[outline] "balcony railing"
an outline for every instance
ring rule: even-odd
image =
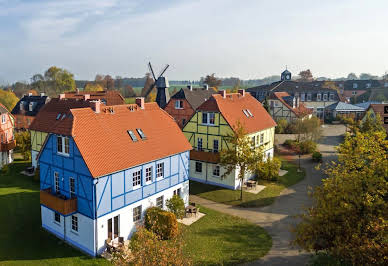
[[[191,150],[190,153],[190,159],[193,160],[203,161],[213,163],[217,163],[220,161],[220,157],[219,153],[207,152],[203,151]]]
[[[73,213],[77,211],[77,199],[75,198],[68,199],[63,196],[64,195],[57,194],[53,194],[51,193],[51,189],[47,189],[45,190],[41,190],[40,193],[40,203],[64,215],[67,215]]]
[[[0,145],[0,151],[3,152],[11,150],[15,148],[16,146],[16,141],[14,140],[10,140],[12,141],[5,142],[1,142]]]

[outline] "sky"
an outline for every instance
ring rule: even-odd
[[[287,0],[132,0],[128,1],[108,0],[0,0],[0,82],[28,81],[35,73],[42,73],[52,65],[64,68],[73,73],[76,79],[94,79],[96,74],[109,74],[113,76],[134,77],[145,76],[148,61],[152,62],[157,73],[166,64],[171,64],[165,75],[171,80],[195,80],[212,72],[221,77],[239,77],[243,79],[252,79],[279,74],[287,67],[294,75],[305,69],[310,69],[315,77],[342,77],[351,72],[358,74],[364,72],[381,76],[388,68],[388,18],[388,1],[384,0]]]

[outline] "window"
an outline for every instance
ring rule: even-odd
[[[142,140],[143,138],[143,140],[146,139],[146,137],[143,131],[141,131],[143,130],[139,128],[137,129],[136,129],[138,133]]]
[[[159,197],[156,199],[156,207],[158,207],[162,209],[163,209],[164,205],[164,197],[163,195]]]
[[[186,119],[182,119],[182,125],[183,127],[186,123]]]
[[[332,93],[330,93],[329,98],[330,101],[334,101],[334,94]]]
[[[133,142],[136,142],[137,141],[137,137],[136,136],[133,132],[132,130],[127,130],[127,132],[131,138]]]
[[[328,96],[325,92],[325,94],[323,94],[323,101],[327,101],[328,100]]]
[[[57,136],[57,152],[64,155],[69,155],[69,137]]]
[[[65,154],[69,154],[69,139],[68,137],[64,137],[64,152]]]
[[[141,184],[141,170],[134,172],[133,175],[133,189],[138,188]]]
[[[219,177],[220,175],[220,166],[216,165],[213,167],[213,176]]]
[[[260,136],[260,144],[263,144],[264,142],[264,133],[261,133]]]
[[[388,117],[384,117],[384,124],[388,124]]]
[[[183,101],[181,100],[176,100],[175,103],[175,109],[183,109]]]
[[[2,114],[1,123],[4,124],[5,124],[6,120],[6,114]]]
[[[247,110],[246,108],[246,112],[250,115],[249,116],[253,117],[253,115],[248,108]]]
[[[78,217],[76,215],[72,215],[72,230],[78,232]]]
[[[384,114],[388,114],[388,106],[384,106]]]
[[[145,179],[146,183],[148,183],[152,182],[152,166],[147,168],[146,167],[145,174]]]
[[[60,191],[59,178],[59,174],[58,172],[54,172],[54,180],[55,190],[58,194]]]
[[[242,110],[246,117],[249,117],[249,115],[245,109],[243,110]]]
[[[274,106],[277,107],[279,107],[279,102],[277,101],[272,101],[274,102]]]
[[[311,101],[312,96],[311,93],[308,93],[307,96],[307,101]]]
[[[213,125],[215,124],[215,113],[208,113],[204,112],[203,114],[202,112],[202,124]]]
[[[366,86],[368,88],[370,88],[371,87],[371,83],[367,83]]]
[[[62,144],[63,145],[62,141],[62,137],[61,136],[57,136],[57,152],[59,153],[63,153],[63,148]]]
[[[252,146],[255,146],[256,142],[256,136],[253,136],[251,142]]]
[[[321,101],[321,94],[317,94],[317,101]]]
[[[305,93],[301,93],[301,101],[305,101]]]
[[[356,95],[358,93],[356,91],[352,91],[352,95]]]
[[[76,194],[75,193],[75,179],[72,177],[71,176],[69,180],[70,186],[70,197],[73,198],[74,198]]]
[[[60,223],[60,214],[56,212],[54,212],[54,220],[55,222]]]
[[[219,152],[219,142],[216,138],[214,141],[213,139],[213,152],[215,152],[215,153]]]
[[[357,88],[358,86],[358,84],[357,83],[353,83],[353,88]]]
[[[159,178],[163,178],[164,174],[164,163],[158,163],[157,166],[156,177]]]
[[[33,102],[30,102],[29,105],[29,110],[30,112],[33,111]]]
[[[176,195],[180,197],[181,197],[181,188],[178,189],[173,191],[173,195],[175,196]]]
[[[133,222],[135,222],[135,223],[140,221],[141,220],[142,206],[141,205],[134,208],[133,209]]]
[[[195,165],[195,171],[198,173],[202,173],[202,163],[200,162],[196,162]]]
[[[61,116],[61,114],[59,113],[56,118],[56,120],[60,120],[59,119]]]
[[[203,144],[202,138],[198,138],[197,141],[197,147],[198,151],[202,151],[203,149],[202,142]]]

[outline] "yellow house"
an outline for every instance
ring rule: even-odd
[[[232,146],[228,141],[227,137],[233,133],[233,129],[239,121],[256,147],[262,147],[264,158],[273,158],[274,135],[276,123],[263,107],[257,100],[244,90],[241,90],[237,93],[228,94],[224,91],[214,95],[197,108],[196,112],[182,130],[184,134],[194,149],[190,152],[190,170],[189,175],[190,179],[196,181],[224,187],[232,189],[237,189],[241,186],[238,176],[238,168],[228,176],[221,178],[225,170],[219,164],[219,152],[224,149],[228,149]],[[253,176],[248,173],[245,178],[248,179]]]

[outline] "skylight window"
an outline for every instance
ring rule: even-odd
[[[253,117],[253,115],[248,108],[247,110],[246,108],[247,113],[252,117]]]
[[[61,114],[58,114],[56,118],[56,120],[59,120],[61,116]]]
[[[64,113],[61,119],[62,120],[66,117],[66,113],[65,115]]]
[[[146,139],[146,137],[143,131],[141,131],[143,130],[139,128],[137,129],[136,129],[138,133],[142,140],[143,138],[143,140]]]
[[[127,130],[127,131],[133,142],[136,142],[137,141],[137,137],[136,136],[132,130]]]
[[[249,117],[249,115],[247,111],[247,110],[244,109],[243,112],[246,116],[247,117]]]

